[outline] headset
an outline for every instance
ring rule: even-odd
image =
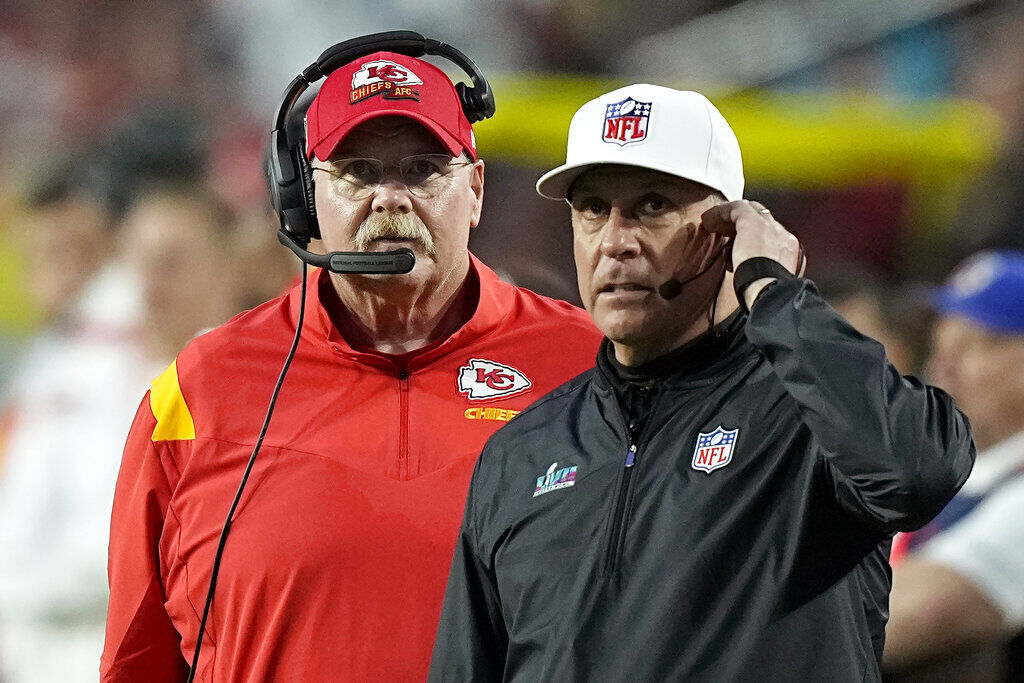
[[[304,319],[307,290],[307,264],[341,274],[401,274],[410,272],[415,264],[414,253],[408,249],[380,252],[335,252],[316,254],[306,249],[311,239],[321,237],[315,207],[312,169],[305,155],[305,139],[291,124],[290,115],[300,97],[312,84],[357,59],[384,50],[418,58],[426,54],[445,57],[463,69],[472,80],[472,87],[459,82],[455,86],[463,111],[471,124],[494,115],[495,107],[492,91],[484,76],[470,59],[453,47],[411,31],[395,31],[367,35],[339,43],[327,49],[292,81],[286,90],[274,120],[270,140],[268,171],[271,202],[280,219],[279,240],[303,261],[299,311],[295,334],[269,401],[263,423],[220,534],[213,562],[209,585],[187,682],[192,683],[196,674],[207,622],[214,596],[222,557],[234,515],[266,434],[279,393],[298,346]]]
[[[321,237],[316,212],[312,168],[306,156],[304,136],[289,133],[289,115],[302,94],[313,84],[339,68],[361,57],[380,51],[389,51],[413,57],[436,55],[449,59],[469,75],[473,86],[461,82],[454,85],[463,110],[471,124],[494,115],[495,105],[492,91],[486,79],[475,64],[459,50],[445,43],[425,38],[421,34],[410,31],[392,31],[373,34],[342,42],[327,49],[288,85],[274,120],[270,141],[268,168],[271,202],[280,219],[279,240],[306,263],[340,273],[374,273],[395,274],[409,272],[415,263],[412,252],[407,249],[373,253],[333,252],[327,255],[315,254],[306,250],[310,240]]]

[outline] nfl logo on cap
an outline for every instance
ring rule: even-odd
[[[636,101],[632,97],[628,97],[622,101],[607,105],[605,113],[602,139],[606,142],[613,143],[623,146],[627,144],[643,141],[647,136],[648,126],[652,103]]]
[[[591,169],[606,164],[648,169],[699,183],[719,192],[729,201],[742,198],[744,181],[739,143],[731,128],[716,107],[700,93],[678,90],[650,84],[633,84],[604,94],[582,105],[570,122],[565,163],[543,175],[537,183],[537,191],[544,197],[561,200],[567,198],[577,178]]]

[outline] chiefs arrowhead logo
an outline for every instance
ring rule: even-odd
[[[532,387],[531,381],[519,370],[510,366],[493,361],[482,359],[471,359],[468,365],[463,366],[459,369],[458,380],[458,392],[466,395],[469,400],[484,400],[500,397],[505,397],[524,392]]]
[[[353,75],[350,96],[350,105],[378,95],[386,99],[411,99],[416,101],[420,99],[419,91],[410,86],[423,85],[423,81],[407,67],[389,60],[376,60],[364,63]]]
[[[422,85],[423,81],[407,67],[388,60],[377,60],[364,63],[352,76],[352,89],[384,81],[403,84],[407,86],[416,85]]]

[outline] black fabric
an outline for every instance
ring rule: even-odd
[[[974,455],[968,423],[943,392],[896,373],[878,343],[857,333],[821,300],[810,281],[794,278],[775,282],[737,333],[710,352],[707,339],[660,360],[646,381],[657,380],[659,391],[641,435],[631,434],[615,387],[628,386],[606,361],[540,400],[491,437],[474,471],[439,628],[430,675],[431,681],[878,681],[890,585],[888,553],[892,533],[921,526],[945,505],[969,474]],[[719,427],[736,435],[728,454],[695,460],[699,436],[714,434]],[[694,462],[723,465],[706,472]]]
[[[603,340],[598,355],[597,364],[606,378],[613,382],[618,392],[626,382],[640,382],[663,379],[673,374],[697,370],[720,358],[725,351],[742,337],[744,322],[740,313],[736,312],[720,323],[711,331],[704,333],[681,347],[639,366],[626,366],[618,362],[614,354],[614,347],[608,339]]]
[[[794,277],[792,273],[776,260],[765,257],[754,257],[744,261],[736,268],[733,281],[734,291],[743,312],[749,314],[749,310],[745,302],[744,293],[747,287],[756,280],[767,277],[782,279]]]
[[[639,366],[625,366],[615,358],[614,347],[607,338],[603,340],[598,353],[597,364],[602,373],[612,386],[623,409],[628,430],[634,439],[638,438],[660,394],[662,380],[675,374],[699,368],[715,360],[742,335],[743,323],[741,314],[737,311],[713,330],[705,333],[679,348]]]

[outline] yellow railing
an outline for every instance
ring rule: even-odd
[[[1002,136],[997,118],[984,106],[975,102],[953,99],[901,101],[867,93],[800,93],[756,91],[719,97],[707,92],[734,128],[742,148],[748,187],[820,188],[889,180],[905,183],[912,198],[911,217],[916,231],[934,234],[946,227],[966,189],[997,154]],[[566,134],[572,114],[584,102],[626,82],[620,80],[548,75],[514,75],[493,80],[499,115],[476,126],[481,155],[546,168],[564,161]]]

